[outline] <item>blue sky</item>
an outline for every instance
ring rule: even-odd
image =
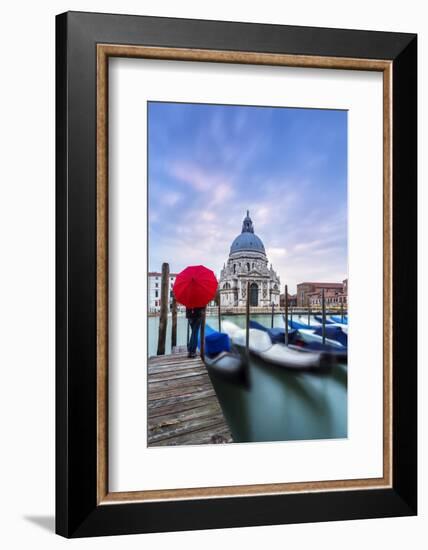
[[[149,199],[149,270],[158,272],[163,261],[168,261],[172,271],[179,271],[188,265],[203,264],[214,270],[217,275],[227,259],[231,242],[241,231],[242,221],[248,208],[256,233],[264,243],[268,258],[280,276],[282,285],[287,284],[294,293],[296,283],[309,280],[340,281],[347,276],[347,115],[346,111],[149,102],[148,107],[149,166],[148,171]]]

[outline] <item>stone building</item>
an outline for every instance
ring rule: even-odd
[[[150,313],[155,313],[160,311],[161,299],[161,288],[162,272],[148,272],[148,296],[149,300],[148,307]],[[172,290],[175,280],[177,273],[170,273],[169,277],[168,294],[168,308],[170,308],[172,301],[173,295]]]
[[[322,289],[324,289],[325,302],[327,306],[339,306],[343,303],[345,307],[347,304],[347,278],[341,283],[304,282],[297,285],[297,305],[302,307],[315,306],[321,306],[322,299],[321,298]]]
[[[268,267],[268,260],[263,243],[255,233],[253,223],[247,210],[247,214],[243,221],[241,233],[233,241],[230,250],[229,257],[220,274],[219,286],[220,300],[221,305],[227,307],[245,306],[247,299],[247,283],[250,282],[250,306],[266,307],[272,304],[279,305],[280,289],[280,281],[279,277],[272,267]]]

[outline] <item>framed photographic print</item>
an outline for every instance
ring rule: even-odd
[[[416,294],[416,35],[408,34],[70,12],[57,16],[57,174],[57,230],[56,513],[57,534],[73,537],[412,515],[417,511]]]

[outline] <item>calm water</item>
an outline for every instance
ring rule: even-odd
[[[159,323],[159,317],[148,317],[149,327],[149,336],[148,340],[149,350],[148,349],[149,356],[156,355],[157,351],[157,347]],[[177,317],[177,345],[186,345],[187,339],[187,320],[183,315]],[[233,315],[231,316],[223,315],[222,319],[230,320],[241,327],[245,328],[245,315]],[[271,315],[255,315],[251,317],[269,328],[271,325]],[[171,354],[171,316],[169,316],[167,328],[166,347],[166,353]],[[218,316],[207,316],[206,323],[216,330],[218,330]],[[274,326],[279,327],[284,327],[284,321],[281,314],[274,315]]]
[[[212,378],[213,384],[235,442],[279,441],[342,438],[347,437],[347,365],[336,365],[329,374],[295,373],[283,368],[266,364],[252,357],[249,367],[249,387],[247,388]],[[151,317],[149,321],[149,355],[156,354],[159,317]],[[177,324],[177,345],[185,345],[187,336],[187,320],[179,316]],[[268,327],[271,323],[271,315],[254,315],[254,319]],[[245,328],[245,316],[223,316],[227,319]],[[213,328],[218,329],[218,319],[214,317],[207,317],[207,321]],[[275,315],[274,326],[285,326],[281,315]],[[170,353],[170,335],[171,327],[169,322],[167,335],[168,353]]]

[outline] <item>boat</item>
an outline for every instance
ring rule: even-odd
[[[270,337],[272,343],[285,343],[286,338],[285,333],[285,328],[279,327],[268,328],[256,321],[250,320],[250,328],[261,330],[268,333]],[[295,330],[290,328],[288,332],[288,338],[290,339]]]
[[[332,315],[330,318],[334,323],[348,325],[348,320],[347,315],[343,315],[343,319],[342,316],[341,316]]]
[[[288,336],[288,343],[291,349],[297,349],[301,351],[323,351],[332,353],[342,361],[346,362],[347,356],[347,331],[345,326],[333,325],[325,325],[326,335],[325,343],[322,342],[322,325],[313,326],[312,328],[298,329],[293,321],[294,327],[289,329]],[[257,321],[250,320],[250,328],[258,329],[267,332],[271,339],[272,343],[285,343],[285,328],[277,328],[269,329]],[[308,327],[310,326],[297,323],[303,327]]]
[[[288,322],[289,327],[296,330],[303,329],[316,330],[314,329],[320,328],[318,327],[322,325],[316,324],[309,324],[289,319]]]
[[[225,333],[216,331],[207,324],[205,327],[205,341],[204,362],[210,375],[217,376],[229,382],[245,383],[246,378],[244,365],[240,355],[231,351],[231,346],[230,337]],[[198,338],[198,344],[200,348],[200,335]]]
[[[336,358],[337,362],[347,363],[347,346],[335,340],[326,337],[325,342],[323,342],[322,333],[321,334],[322,328],[316,330],[300,329],[294,334],[292,341],[290,341],[289,346],[293,349],[299,349],[303,351],[313,352],[315,351],[328,353]],[[319,335],[315,332],[320,330]]]
[[[314,317],[316,321],[318,321],[321,325],[323,322],[323,320],[321,316],[315,315]],[[327,325],[334,324],[334,322],[326,318],[325,320],[325,324]]]
[[[347,332],[343,330],[342,326],[334,325],[325,325],[325,335],[327,339],[332,340],[338,342],[347,348],[348,341]],[[318,327],[313,333],[322,337],[322,327]]]
[[[249,349],[250,353],[263,360],[264,362],[296,371],[315,371],[322,372],[328,370],[336,360],[334,356],[327,352],[303,352],[297,349],[294,349],[282,343],[277,343],[273,344],[267,331],[249,328]],[[246,330],[238,327],[229,321],[223,328],[229,335],[233,344],[240,350],[241,354],[245,353],[246,341]]]

